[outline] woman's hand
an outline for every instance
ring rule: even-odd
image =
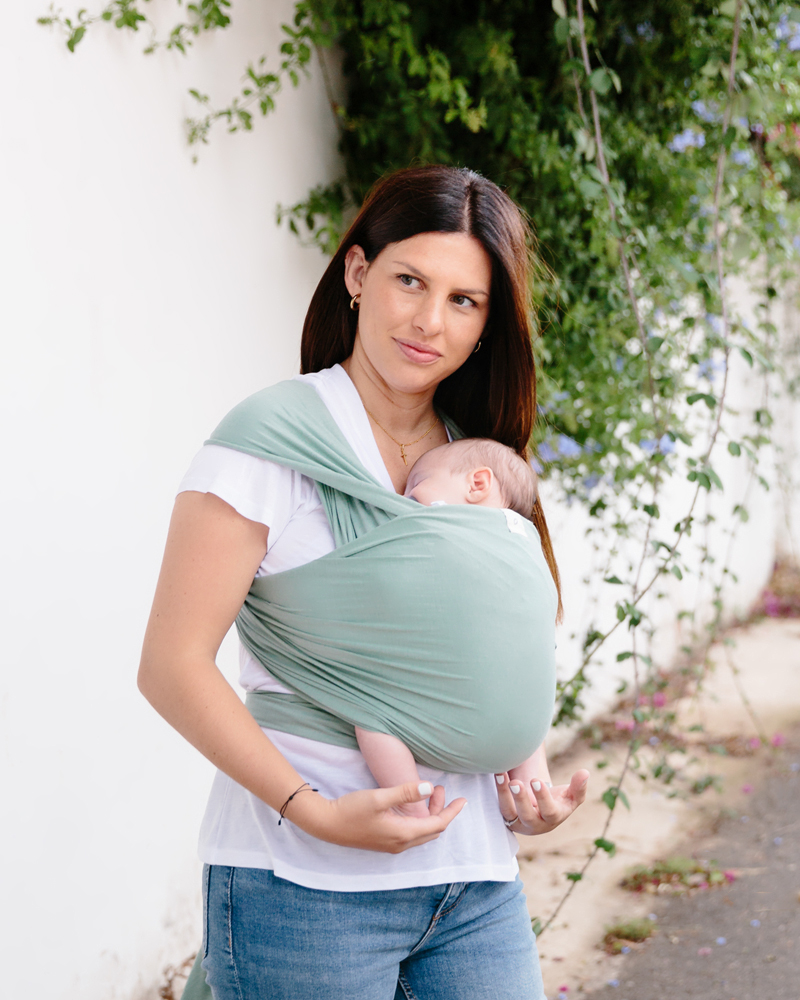
[[[505,773],[496,775],[500,810],[509,829],[516,833],[531,836],[549,832],[564,822],[585,799],[589,772],[582,769],[573,775],[569,784],[550,787],[546,781],[538,779],[524,780]]]
[[[344,846],[395,854],[438,838],[467,802],[464,798],[457,799],[445,806],[444,786],[432,787],[429,782],[412,783],[391,788],[356,791],[334,800],[327,799],[317,794],[303,794],[294,799],[286,811],[285,818],[319,839]],[[395,810],[398,805],[422,801],[429,797],[428,818],[401,817]]]

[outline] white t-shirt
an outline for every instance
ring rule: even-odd
[[[492,775],[449,774],[419,765],[421,779],[444,785],[447,801],[463,796],[468,804],[438,839],[395,855],[337,846],[314,838],[288,821],[278,826],[278,813],[222,772],[216,773],[200,833],[199,854],[204,863],[275,870],[277,876],[310,888],[340,891],[382,890],[453,882],[513,880],[517,872],[515,838],[506,830],[497,804],[496,785]],[[269,526],[268,550],[256,576],[280,572],[309,562],[334,550],[333,538],[314,482],[289,468],[220,446],[206,444],[196,456],[177,491],[210,492],[220,497],[245,517]],[[331,799],[350,791],[377,786],[360,752],[269,729],[263,731],[309,784]],[[315,388],[361,462],[389,490],[394,490],[357,391],[341,365],[320,372],[297,377]],[[241,685],[247,690],[286,690],[240,645]]]

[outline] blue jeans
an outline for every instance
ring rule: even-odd
[[[538,957],[520,881],[459,883],[385,891],[338,892],[309,889],[282,879],[269,870],[207,865],[204,874],[204,969],[215,1000],[545,1000]]]

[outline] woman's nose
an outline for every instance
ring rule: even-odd
[[[427,336],[432,336],[442,331],[444,327],[446,302],[436,296],[428,295],[421,303],[414,320],[414,326]]]

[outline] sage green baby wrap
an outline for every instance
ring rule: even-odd
[[[394,735],[409,747],[418,761],[444,771],[469,773],[500,772],[522,762],[540,745],[551,721],[555,692],[554,631],[557,597],[535,528],[526,520],[502,510],[471,505],[425,507],[387,490],[363,467],[313,387],[295,379],[255,393],[226,416],[207,443],[228,447],[294,469],[315,481],[334,536],[335,550],[307,564],[254,580],[235,623],[244,646],[291,693],[261,692],[248,694],[247,706],[260,725],[343,747],[357,748],[354,726]]]

